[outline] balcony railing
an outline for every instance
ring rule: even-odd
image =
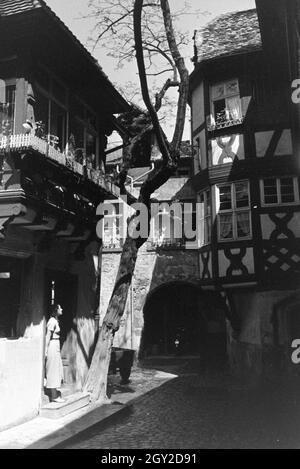
[[[222,120],[214,122],[210,121],[207,123],[207,127],[208,131],[213,131],[223,129],[234,126],[242,124],[244,121],[244,117],[239,117],[241,118],[234,119]]]
[[[183,239],[162,239],[164,240],[158,239],[150,239],[148,242],[148,249],[158,249],[156,248],[165,249],[171,249],[169,250],[178,249],[182,249],[185,245],[185,239],[181,238]]]
[[[115,195],[119,196],[119,190],[112,182],[110,177],[105,175],[101,170],[86,167],[75,160],[67,156],[45,140],[30,134],[17,134],[13,135],[0,137],[0,151],[4,152],[14,150],[24,151],[25,150],[33,150],[44,156],[49,158],[66,167],[76,173],[85,176],[96,184],[104,188]]]

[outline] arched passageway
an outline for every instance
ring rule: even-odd
[[[183,282],[175,282],[161,286],[150,293],[144,307],[144,328],[142,337],[140,354],[143,358],[160,355],[167,356],[202,356],[208,359],[213,357],[224,360],[226,355],[226,339],[225,312],[219,293],[207,293],[202,291],[194,285]]]

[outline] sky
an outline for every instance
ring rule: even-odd
[[[48,5],[60,18],[83,44],[89,49],[93,56],[97,59],[104,71],[115,85],[124,85],[126,81],[132,80],[133,81],[137,80],[136,69],[134,65],[130,64],[123,68],[121,74],[116,68],[116,60],[108,56],[105,50],[98,47],[92,52],[88,44],[88,40],[95,24],[95,20],[90,18],[84,18],[90,11],[88,7],[89,0],[45,0]],[[251,9],[249,8],[255,8],[255,0],[189,0],[192,9],[200,9],[205,13],[198,17],[190,15],[182,18],[182,29],[190,31],[190,43],[186,48],[184,52],[186,59],[186,65],[191,73],[193,69],[193,63],[189,60],[193,55],[193,43],[192,38],[195,29],[199,29],[218,15],[228,12]],[[182,7],[182,0],[169,0],[171,10]],[[188,129],[184,132],[187,136]]]
[[[49,6],[63,21],[82,43],[87,47],[87,40],[90,35],[94,25],[94,19],[86,19],[82,17],[89,13],[88,4],[88,0],[45,0]],[[192,57],[193,53],[193,47],[192,38],[194,30],[200,28],[215,17],[223,13],[232,11],[245,10],[255,7],[255,0],[189,0],[191,7],[199,9],[207,13],[198,18],[190,16],[182,18],[182,28],[191,31],[190,38],[191,38],[189,47],[190,51],[189,56]],[[115,71],[115,60],[106,56],[106,52],[98,48],[92,53],[99,62],[105,72],[114,83],[120,81],[120,71]],[[179,8],[182,4],[182,0],[169,0],[171,8]],[[187,59],[187,65],[191,72],[194,65]]]

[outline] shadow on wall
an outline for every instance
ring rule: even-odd
[[[63,347],[62,355],[64,363],[66,364],[65,377],[66,384],[75,384],[78,389],[81,388],[84,383],[88,369],[90,365],[95,345],[95,326],[94,319],[82,318],[75,318],[73,321],[72,329],[68,335],[67,339]]]

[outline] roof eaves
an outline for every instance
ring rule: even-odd
[[[116,89],[103,70],[99,63],[66,25],[46,3],[44,0],[0,0],[0,16],[9,16],[22,14],[39,9],[42,9],[47,14],[52,17],[55,22],[59,25],[70,38],[81,50],[85,56],[97,70],[113,93],[115,98],[123,108],[124,111],[128,111],[130,108],[129,104]],[[10,9],[7,7],[10,6]]]

